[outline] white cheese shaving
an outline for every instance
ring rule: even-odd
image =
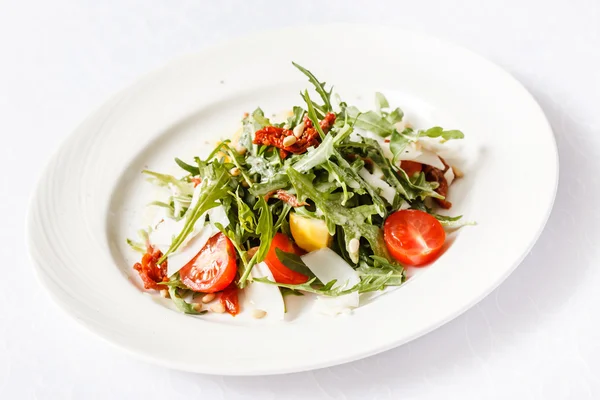
[[[343,259],[332,250],[328,248],[324,248],[301,256],[302,260],[321,282],[326,283],[336,279],[336,287],[341,287],[346,290],[360,282],[360,278],[357,272]],[[337,297],[317,296],[317,300],[315,304],[315,310],[321,313],[329,315],[335,315],[346,312],[359,306],[359,295],[357,291],[349,294]]]
[[[168,269],[167,267],[168,276],[170,276],[177,272],[197,255],[211,237],[220,231],[217,228],[211,225],[205,225],[199,232],[198,234],[193,237],[183,244],[181,246],[178,251],[168,256]]]
[[[222,205],[220,205],[210,209],[207,213],[209,218],[210,223],[214,225],[217,223],[221,224],[224,228],[228,226],[230,222],[225,209]]]
[[[406,147],[404,151],[399,155],[398,159],[406,161],[413,161],[432,166],[439,169],[444,170],[445,166],[440,159],[435,153],[420,146],[414,143],[409,143]]]
[[[446,180],[449,187],[455,179],[455,175],[452,167],[450,167],[444,174],[444,177]]]
[[[375,168],[372,175],[366,168],[362,168],[359,172],[359,175],[371,186],[377,189],[381,189],[381,196],[387,200],[391,204],[393,204],[396,192],[389,184],[382,179],[383,175],[379,168]]]
[[[266,312],[265,319],[272,319],[283,320],[285,313],[285,306],[283,297],[278,286],[257,282],[252,282],[243,291],[244,295],[243,308],[249,310],[261,310]],[[266,263],[262,262],[257,264],[252,268],[251,275],[254,278],[265,278],[275,281]]]

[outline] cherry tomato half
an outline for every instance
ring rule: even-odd
[[[387,218],[384,224],[384,239],[388,250],[393,257],[402,263],[413,266],[420,266],[436,259],[439,255],[445,240],[446,233],[439,221],[431,215],[419,210],[402,210],[393,213]]]
[[[277,256],[275,248],[278,248],[282,251],[290,253],[301,254],[300,250],[296,247],[286,235],[282,233],[276,233],[273,239],[269,250],[264,261],[271,272],[275,281],[279,283],[292,284],[299,284],[307,282],[309,278],[305,275],[290,269],[281,262]]]
[[[236,256],[235,249],[231,241],[222,233],[218,233],[210,238],[198,254],[183,267],[179,272],[181,281],[188,287],[194,291],[206,293],[212,293],[220,291],[226,288],[234,279],[237,273]]]

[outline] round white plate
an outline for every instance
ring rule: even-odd
[[[29,247],[40,279],[57,303],[79,322],[98,335],[148,361],[177,369],[216,374],[249,375],[284,373],[318,368],[355,360],[403,344],[442,325],[478,302],[509,275],[532,247],[548,218],[556,191],[558,166],[556,146],[548,121],[530,94],[505,71],[465,49],[408,31],[380,27],[333,25],[271,32],[230,42],[196,55],[181,58],[148,75],[107,102],[79,127],[50,162],[32,201],[28,222]],[[324,317],[297,307],[284,321],[253,320],[245,317],[202,318],[179,314],[141,291],[131,268],[133,257],[123,240],[140,226],[142,206],[152,199],[153,192],[138,172],[146,166],[156,170],[171,169],[173,156],[188,157],[208,151],[208,143],[231,134],[244,111],[251,111],[258,105],[271,114],[302,102],[298,90],[310,86],[305,77],[291,66],[292,59],[311,70],[321,79],[333,84],[347,103],[369,104],[375,91],[383,91],[394,106],[401,106],[417,128],[436,125],[464,131],[464,176],[451,190],[452,211],[477,221],[479,225],[461,230],[442,258],[397,290],[376,299],[346,316]]]

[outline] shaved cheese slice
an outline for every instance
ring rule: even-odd
[[[372,175],[365,167],[359,171],[359,175],[371,186],[377,189],[381,189],[381,196],[387,200],[391,204],[393,204],[396,192],[390,185],[381,178],[383,174],[379,173],[382,171],[377,167]]]
[[[230,222],[225,209],[222,205],[209,209],[207,213],[211,224],[215,224],[217,223],[221,224],[224,228],[228,226]]]
[[[161,251],[165,251],[171,244],[173,236],[177,235],[183,228],[185,222],[184,220],[176,221],[172,219],[165,216],[165,217],[160,219],[154,226],[154,229],[150,232],[149,239],[151,244],[158,247]]]
[[[243,309],[260,310],[267,312],[265,318],[283,320],[285,312],[285,306],[283,297],[278,286],[257,282],[251,282],[244,290],[244,296]],[[265,278],[275,281],[266,263],[262,262],[255,265],[252,269],[251,274],[253,278]]]
[[[449,187],[455,179],[455,175],[452,167],[449,167],[447,171],[444,173],[444,177],[446,180]]]
[[[168,256],[168,266],[167,270],[168,276],[171,276],[177,272],[197,255],[211,237],[220,231],[215,227],[211,225],[205,225],[198,234],[182,245],[178,251]]]
[[[415,143],[411,143],[406,146],[405,150],[399,155],[398,160],[413,161],[432,166],[439,169],[444,170],[445,166],[437,155],[433,152],[422,147],[418,148]]]
[[[336,279],[336,287],[340,286],[344,289],[348,289],[360,282],[360,278],[357,272],[342,258],[329,248],[324,248],[301,256],[302,260],[321,282],[326,283]],[[349,294],[337,297],[317,296],[317,300],[315,304],[315,310],[321,313],[329,315],[335,315],[346,312],[359,306],[359,295],[357,291]]]

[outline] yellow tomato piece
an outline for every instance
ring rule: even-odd
[[[292,212],[289,220],[291,233],[297,245],[306,251],[310,252],[327,247],[331,244],[332,238],[328,231],[325,221],[318,219],[304,217]]]

